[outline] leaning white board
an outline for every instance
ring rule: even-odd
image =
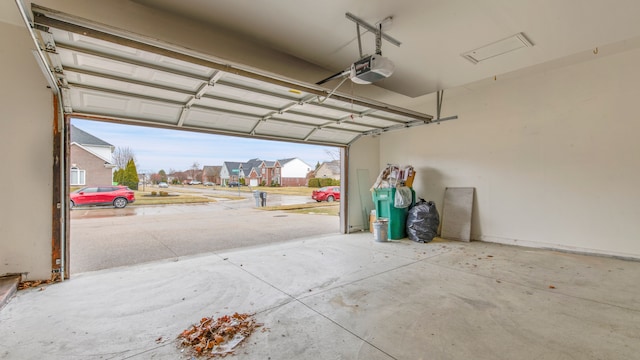
[[[465,188],[459,187],[451,188],[447,187],[445,191],[442,219],[441,237],[445,239],[465,241],[470,242],[471,222],[474,194],[474,188]]]

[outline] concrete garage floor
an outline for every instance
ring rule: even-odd
[[[188,359],[176,346],[175,336],[201,318],[241,312],[254,313],[267,331],[256,331],[232,358],[248,359],[637,359],[640,352],[640,262],[483,243],[434,242],[424,245],[405,240],[389,243],[375,243],[370,233],[349,235],[321,236],[310,239],[85,273],[57,285],[22,291],[0,312],[0,359]]]

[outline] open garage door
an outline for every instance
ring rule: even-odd
[[[36,56],[54,92],[58,93],[64,119],[78,118],[245,137],[341,147],[345,149],[361,137],[431,123],[433,116],[362,98],[221,60],[212,56],[161,42],[32,4],[33,21],[25,18],[38,49]],[[348,154],[344,156],[343,167],[343,192],[347,193]],[[346,230],[347,198],[341,204],[341,227]],[[68,212],[63,212],[65,225],[68,230]],[[62,236],[54,233],[54,245],[57,236],[69,239],[63,232]]]
[[[346,146],[362,136],[427,123],[432,120],[432,116],[353,96],[332,91],[317,85],[307,84],[225,62],[207,55],[141,38],[129,33],[102,26],[37,6],[32,4],[35,33],[48,67],[61,91],[64,114],[74,117],[107,120],[239,136],[337,146]]]

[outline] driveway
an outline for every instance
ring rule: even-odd
[[[71,211],[71,221],[70,244],[71,260],[70,265],[72,274],[165,259],[176,259],[182,256],[215,252],[223,250],[281,242],[326,234],[337,234],[339,230],[339,217],[335,216],[287,213],[283,211],[265,211],[254,208],[255,203],[252,197],[243,200],[223,201],[213,203],[188,205],[130,206],[123,209],[103,208],[77,208]],[[292,199],[284,198],[286,203]]]

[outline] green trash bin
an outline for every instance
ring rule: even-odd
[[[406,220],[409,208],[396,208],[394,205],[396,190],[395,188],[381,188],[379,189],[374,189],[372,193],[373,201],[376,208],[376,218],[388,218],[388,238],[394,240],[401,239],[406,237]],[[412,205],[415,204],[415,192],[411,188],[412,196]]]

